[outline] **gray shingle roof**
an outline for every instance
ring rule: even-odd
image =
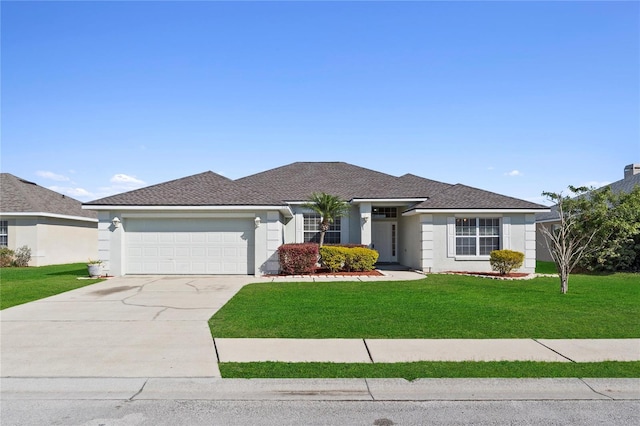
[[[173,205],[196,206],[233,205],[279,205],[283,204],[268,193],[260,193],[237,182],[212,172],[206,172],[167,182],[111,196],[85,203],[85,205],[115,205],[130,206],[141,205],[148,206]]]
[[[69,216],[75,216],[96,219],[98,213],[90,211],[83,210],[81,202],[72,198],[40,186],[34,183],[20,178],[8,173],[0,173],[0,210],[4,213],[45,213]]]
[[[298,162],[269,170],[236,180],[261,192],[277,194],[280,199],[287,201],[306,201],[313,192],[326,192],[346,200],[350,200],[354,198],[367,198],[416,197],[420,194],[397,192],[397,178],[390,175],[342,162]]]
[[[457,184],[435,194],[427,200],[412,207],[410,210],[419,209],[548,209],[548,207],[535,203],[475,188],[460,184]]]
[[[312,192],[326,192],[346,200],[367,199],[430,198],[426,202],[414,207],[427,209],[444,208],[508,208],[547,209],[544,206],[461,185],[453,185],[408,174],[398,177],[342,162],[297,162],[238,179],[234,181],[211,172],[191,176],[86,203],[86,205],[121,205],[125,206],[146,205],[154,206],[167,205],[203,206],[224,205],[282,205],[287,202],[307,201]]]

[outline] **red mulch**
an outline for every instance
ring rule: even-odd
[[[482,272],[460,271],[447,271],[444,273],[453,274],[470,275],[489,276],[493,277],[514,278],[520,278],[525,277],[531,274],[523,273],[513,272],[503,275],[497,272]]]
[[[332,272],[327,269],[318,268],[314,272],[310,273],[300,274],[295,274],[293,275],[312,276],[328,276],[326,275],[335,276],[383,276],[383,274],[376,270],[368,271],[361,271],[345,272],[347,271]],[[286,274],[271,274],[266,276],[289,276]]]

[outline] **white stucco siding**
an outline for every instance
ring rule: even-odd
[[[416,215],[417,216],[399,216],[398,251],[398,262],[403,265],[416,269],[422,270],[420,247],[421,247],[420,216]]]
[[[86,262],[88,258],[95,258],[97,254],[97,223],[89,221],[82,221],[71,219],[39,216],[27,217],[6,218],[8,225],[8,248],[15,250],[23,246],[31,248],[31,257],[30,266],[40,266],[71,263]]]
[[[491,271],[488,256],[480,257],[467,257],[455,256],[455,248],[449,246],[456,243],[450,234],[448,227],[452,227],[448,218],[456,217],[456,215],[438,214],[433,216],[432,234],[433,238],[433,272],[440,272],[452,270],[457,271],[476,271],[480,272]],[[511,250],[519,251],[525,253],[525,263],[518,271],[531,273],[535,271],[535,215],[515,214],[504,215],[500,214],[484,215],[470,214],[458,214],[459,217],[501,217],[501,247],[507,247]]]

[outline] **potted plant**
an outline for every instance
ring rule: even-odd
[[[102,261],[100,260],[95,260],[89,259],[87,263],[88,271],[90,277],[95,278],[99,277],[100,276]]]

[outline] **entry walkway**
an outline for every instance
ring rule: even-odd
[[[522,361],[569,362],[640,361],[640,339],[383,339],[279,339],[215,338],[214,342],[219,362],[324,362],[347,363],[388,363],[426,361]]]

